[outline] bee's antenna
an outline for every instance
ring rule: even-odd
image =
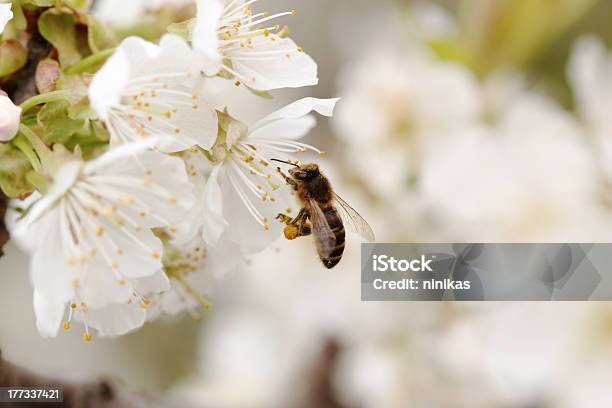
[[[277,159],[271,159],[269,160],[273,161],[286,164],[291,165],[297,167],[299,167],[299,165],[290,162]]]

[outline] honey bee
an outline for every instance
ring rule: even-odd
[[[295,218],[285,214],[278,214],[277,219],[286,225],[284,232],[285,237],[289,240],[313,234],[320,259],[326,268],[331,269],[340,262],[345,248],[345,225],[353,232],[357,233],[370,242],[375,241],[374,233],[368,223],[350,206],[334,192],[328,179],[321,173],[318,165],[314,164],[299,165],[281,160],[273,159],[273,161],[284,163],[296,167],[289,170],[289,177],[284,173],[280,167],[276,168],[288,185],[293,188],[302,207]]]

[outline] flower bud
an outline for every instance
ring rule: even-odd
[[[0,93],[0,142],[7,142],[13,139],[17,132],[19,127],[21,112],[21,108],[13,104],[13,102],[6,96]]]

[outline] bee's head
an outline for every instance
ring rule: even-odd
[[[289,170],[290,175],[297,180],[302,181],[308,181],[313,179],[318,176],[320,173],[318,165],[314,164],[306,164]]]

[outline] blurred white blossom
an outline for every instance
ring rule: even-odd
[[[353,161],[354,170],[373,192],[389,200],[419,176],[422,159],[439,145],[445,143],[461,128],[469,126],[477,119],[479,112],[479,91],[477,81],[468,70],[458,64],[440,62],[425,49],[408,46],[408,53],[399,56],[390,50],[374,52],[357,64],[349,66],[341,76],[343,102],[339,108],[334,123],[337,133],[350,147],[347,156],[359,158]],[[384,163],[385,171],[371,171]]]

